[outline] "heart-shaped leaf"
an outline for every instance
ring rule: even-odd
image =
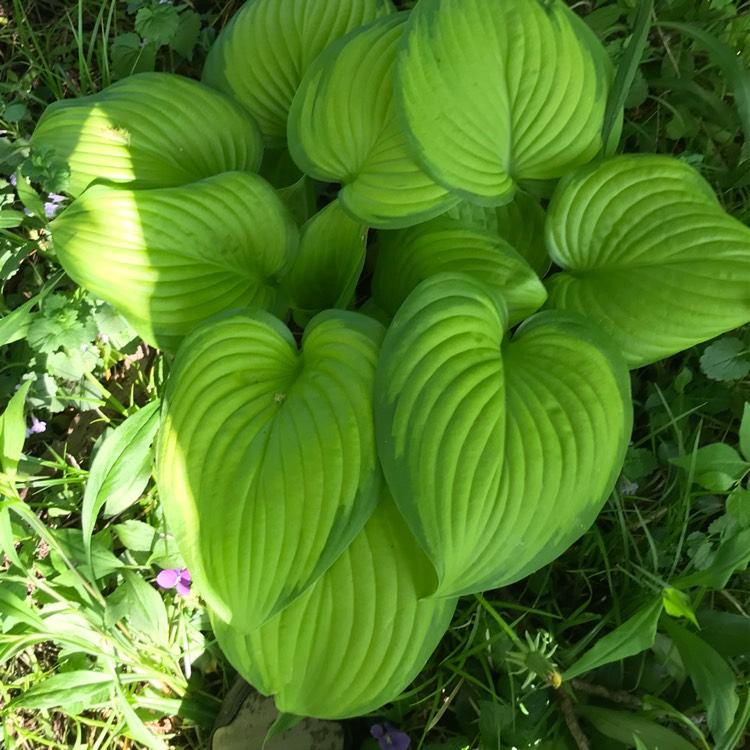
[[[357,313],[331,310],[316,317],[306,329],[299,354],[292,334],[279,320],[262,311],[250,310],[212,319],[189,334],[178,353],[168,382],[157,454],[157,479],[161,497],[173,532],[199,591],[221,618],[243,633],[255,629],[295,599],[332,564],[363,526],[377,502],[380,480],[375,451],[371,397],[374,372],[383,326]]]
[[[293,101],[289,117],[289,149],[299,167],[317,179],[344,183],[338,196],[343,208],[362,223],[379,228],[395,228],[412,225],[437,215],[456,203],[458,199],[436,184],[417,164],[407,146],[406,135],[397,114],[394,97],[394,65],[407,14],[397,13],[380,19],[347,35],[330,46],[310,67]]]
[[[589,161],[601,149],[601,132],[609,85],[613,73],[605,52],[590,30],[563,2],[531,0],[421,0],[412,11],[398,63],[396,93],[417,158],[435,181],[482,205],[500,205],[510,200],[518,180],[546,180],[559,177],[572,167]]]
[[[620,156],[578,170],[561,181],[548,210],[546,235],[549,251],[555,263],[566,271],[548,278],[549,307],[579,310],[605,330],[633,368],[670,356],[750,321],[750,229],[724,212],[707,182],[691,166],[670,157],[653,155]]]
[[[334,201],[310,219],[301,229],[300,246],[295,262],[286,280],[286,284],[295,318],[299,325],[304,326],[319,312],[331,308],[344,308],[351,302],[365,259],[367,228],[343,212],[338,201]]]
[[[268,144],[274,147],[285,146],[287,117],[292,100],[302,78],[312,62],[330,43],[352,30],[392,11],[390,0],[338,0],[334,3],[317,0],[249,0],[235,15],[215,41],[207,57],[202,79],[204,83],[227,94],[242,105],[257,121]]]
[[[490,231],[474,228],[460,221],[442,217],[406,229],[379,233],[378,258],[372,285],[373,300],[383,310],[392,317],[414,288],[423,280],[438,273],[451,271],[465,273],[483,281],[490,290],[498,292],[507,305],[510,326],[518,323],[539,309],[546,299],[546,291],[541,281],[526,261],[506,242]]]
[[[599,330],[579,316],[557,312],[539,314],[528,320],[510,342],[503,342],[508,321],[505,306],[476,279],[460,274],[439,274],[420,284],[402,305],[386,335],[376,373],[375,414],[379,454],[388,484],[402,513],[439,573],[438,596],[452,596],[497,587],[522,578],[558,556],[589,527],[615,482],[625,455],[631,427],[630,387],[626,366]]]
[[[391,499],[384,497],[359,535],[326,573],[297,600],[261,628],[245,636],[215,619],[216,638],[228,659],[248,681],[265,694],[274,694],[279,711],[337,720],[370,712],[395,699],[420,671],[448,627],[456,603],[455,599],[420,599],[423,594],[435,587],[435,573]]]
[[[452,218],[466,226],[471,226],[488,230],[507,242],[528,262],[541,279],[550,270],[551,260],[547,252],[544,237],[545,213],[537,199],[528,193],[521,191],[517,191],[512,201],[497,207],[486,207],[462,201],[444,214],[444,218]]]
[[[98,185],[89,189],[50,225],[59,260],[73,280],[112,304],[147,341],[167,350],[173,350],[196,324],[221,311],[253,304],[282,316],[289,305],[280,290],[281,279],[291,265],[298,245],[298,230],[284,204],[266,181],[254,174],[230,172],[182,187],[134,191]]]
[[[256,171],[261,162],[262,142],[260,131],[252,118],[226,96],[196,81],[173,74],[151,72],[128,77],[91,96],[56,102],[49,106],[40,120],[31,139],[32,146],[55,161],[70,166],[70,180],[66,192],[77,197],[96,179],[125,184],[132,188],[151,188],[184,185],[227,171]]]

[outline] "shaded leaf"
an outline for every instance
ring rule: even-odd
[[[721,381],[738,380],[750,373],[750,351],[740,339],[729,337],[724,337],[707,346],[700,358],[700,366],[705,375],[713,380]]]

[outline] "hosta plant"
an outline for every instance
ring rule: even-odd
[[[132,76],[91,97],[53,105],[40,122],[31,143],[70,170],[70,206],[50,225],[57,257],[72,278],[116,307],[148,342],[175,356],[163,401],[156,476],[167,519],[211,615],[218,641],[236,668],[285,712],[335,718],[368,712],[395,698],[417,674],[447,629],[458,596],[513,583],[556,558],[592,524],[618,477],[631,432],[630,370],[673,354],[750,321],[750,230],[724,212],[704,179],[684,162],[656,155],[614,155],[619,125],[603,127],[614,70],[600,43],[580,18],[560,0],[420,0],[408,14],[381,0],[250,0],[219,36],[208,57],[202,83],[159,73]]]

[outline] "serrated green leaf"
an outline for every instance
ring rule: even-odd
[[[143,43],[139,35],[135,33],[130,32],[116,35],[111,47],[112,71],[117,78],[127,78],[135,74],[150,73],[154,71],[156,60],[157,45],[150,43]]]
[[[81,523],[85,548],[88,556],[91,549],[91,536],[99,512],[106,502],[119,511],[126,509],[140,497],[150,477],[151,447],[159,425],[159,401],[155,400],[133,414],[121,424],[104,440],[93,461],[84,493],[81,510]]]
[[[288,305],[279,285],[297,253],[298,231],[289,212],[271,186],[255,174],[229,172],[176,188],[130,191],[100,185],[91,188],[50,225],[59,260],[73,280],[116,308],[145,340],[171,351],[196,324],[224,310],[253,305],[283,316]],[[94,257],[89,248],[98,247]]]
[[[700,359],[701,369],[710,379],[720,381],[738,380],[750,373],[750,351],[741,340],[731,337],[724,337],[707,346]]]
[[[212,46],[204,66],[202,82],[228,95],[243,106],[257,120],[268,144],[275,148],[285,146],[287,117],[292,100],[303,77],[315,58],[337,38],[393,10],[389,0],[339,0],[335,3],[313,2],[306,0],[256,0],[246,3],[235,15]]]
[[[372,379],[383,330],[381,325],[356,313],[329,311],[318,315],[305,330],[300,353],[288,328],[265,312],[249,310],[215,318],[188,335],[172,369],[166,394],[157,457],[157,481],[169,524],[199,592],[222,619],[241,631],[250,631],[274,615],[311,585],[348,545],[371,514],[379,489],[371,406]]]
[[[362,715],[394,700],[418,673],[448,627],[456,603],[455,599],[433,600],[420,598],[434,587],[434,572],[389,497],[383,497],[364,528],[325,574],[298,599],[262,627],[245,636],[214,619],[216,635],[224,653],[243,676],[265,694],[274,694],[279,711],[330,719]]]
[[[260,133],[251,117],[236,104],[220,93],[193,80],[172,74],[153,72],[130,76],[91,96],[56,102],[45,111],[32,136],[31,143],[34,149],[47,149],[70,167],[69,195],[78,196],[97,179],[139,188],[154,188],[184,185],[227,171],[256,171],[261,162],[262,144]]]
[[[707,182],[690,166],[668,156],[633,154],[612,158],[575,171],[561,181],[547,211],[547,245],[553,261],[565,271],[548,278],[549,307],[578,310],[602,327],[624,355],[632,369],[676,353],[750,321],[750,230],[723,211]]]
[[[596,641],[592,648],[588,651],[564,672],[563,677],[564,681],[568,681],[601,666],[633,656],[651,647],[655,640],[657,627],[663,607],[662,599],[658,598],[641,609],[614,630]]]
[[[16,709],[48,710],[62,708],[73,703],[80,703],[85,708],[107,701],[112,681],[110,676],[101,672],[86,670],[55,674],[34,685],[9,703],[9,707]]]
[[[739,705],[739,698],[737,694],[737,680],[733,671],[725,660],[702,639],[674,622],[667,620],[664,624],[667,633],[677,649],[684,666],[687,671],[697,695],[706,708],[708,725],[715,740],[720,741],[730,728]]]
[[[301,169],[317,179],[344,183],[338,197],[343,209],[364,224],[379,228],[395,228],[409,226],[438,215],[457,202],[458,198],[436,184],[417,164],[407,146],[406,135],[396,111],[393,87],[393,72],[398,49],[407,15],[400,13],[382,18],[349,34],[331,45],[309,68],[292,103],[289,115],[289,148],[292,156]]]
[[[299,251],[285,283],[296,322],[303,327],[319,312],[333,308],[346,308],[351,301],[365,261],[367,227],[351,218],[340,209],[339,201],[335,201],[313,216],[301,229]]]
[[[608,88],[613,72],[605,51],[587,26],[562,2],[546,3],[528,0],[510,3],[499,0],[421,0],[411,13],[397,68],[397,96],[417,158],[436,181],[460,193],[466,199],[484,205],[501,205],[511,199],[518,180],[549,180],[560,176],[572,167],[589,161],[601,147],[601,133]]]
[[[179,25],[179,12],[177,8],[167,3],[160,3],[155,5],[143,7],[138,10],[135,20],[135,26],[137,33],[146,40],[153,43],[158,47],[169,43],[177,32]]]
[[[485,207],[462,201],[444,214],[443,218],[453,218],[462,223],[489,230],[511,245],[529,264],[542,279],[550,269],[551,261],[547,252],[544,239],[545,213],[537,199],[528,193],[521,191],[517,191],[512,201],[498,207]]]
[[[171,48],[179,54],[188,59],[192,59],[193,50],[200,36],[201,26],[201,18],[199,14],[188,9],[180,14],[178,27],[168,43]]]
[[[693,586],[700,586],[718,590],[724,588],[731,577],[736,571],[744,569],[750,560],[750,529],[744,529],[735,535],[723,541],[720,545],[710,564],[706,569],[691,573],[675,580],[675,585],[682,589]]]
[[[372,295],[375,302],[388,315],[393,316],[404,301],[417,285],[427,278],[443,272],[460,272],[476,278],[501,297],[507,306],[509,325],[515,325],[537,311],[546,300],[546,291],[541,281],[526,261],[506,242],[493,233],[469,226],[463,222],[441,216],[413,227],[396,231],[379,233],[378,258],[372,282]]]
[[[539,314],[523,324],[510,343],[504,342],[508,316],[499,299],[480,282],[464,274],[438,274],[419,285],[402,305],[386,335],[375,378],[375,413],[378,448],[386,479],[402,513],[439,573],[438,595],[445,596],[480,591],[517,581],[555,558],[589,527],[617,479],[632,425],[628,377],[624,364],[599,333],[579,316]]]

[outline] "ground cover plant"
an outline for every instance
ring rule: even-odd
[[[3,205],[4,391],[0,525],[4,742],[11,747],[200,746],[235,669],[290,714],[350,719],[352,747],[738,748],[750,722],[748,605],[750,422],[748,162],[750,111],[747,8],[734,3],[576,6],[527,0],[311,3],[255,1],[222,9],[156,2],[56,8],[51,24],[17,3],[2,32],[16,43],[6,67]]]

